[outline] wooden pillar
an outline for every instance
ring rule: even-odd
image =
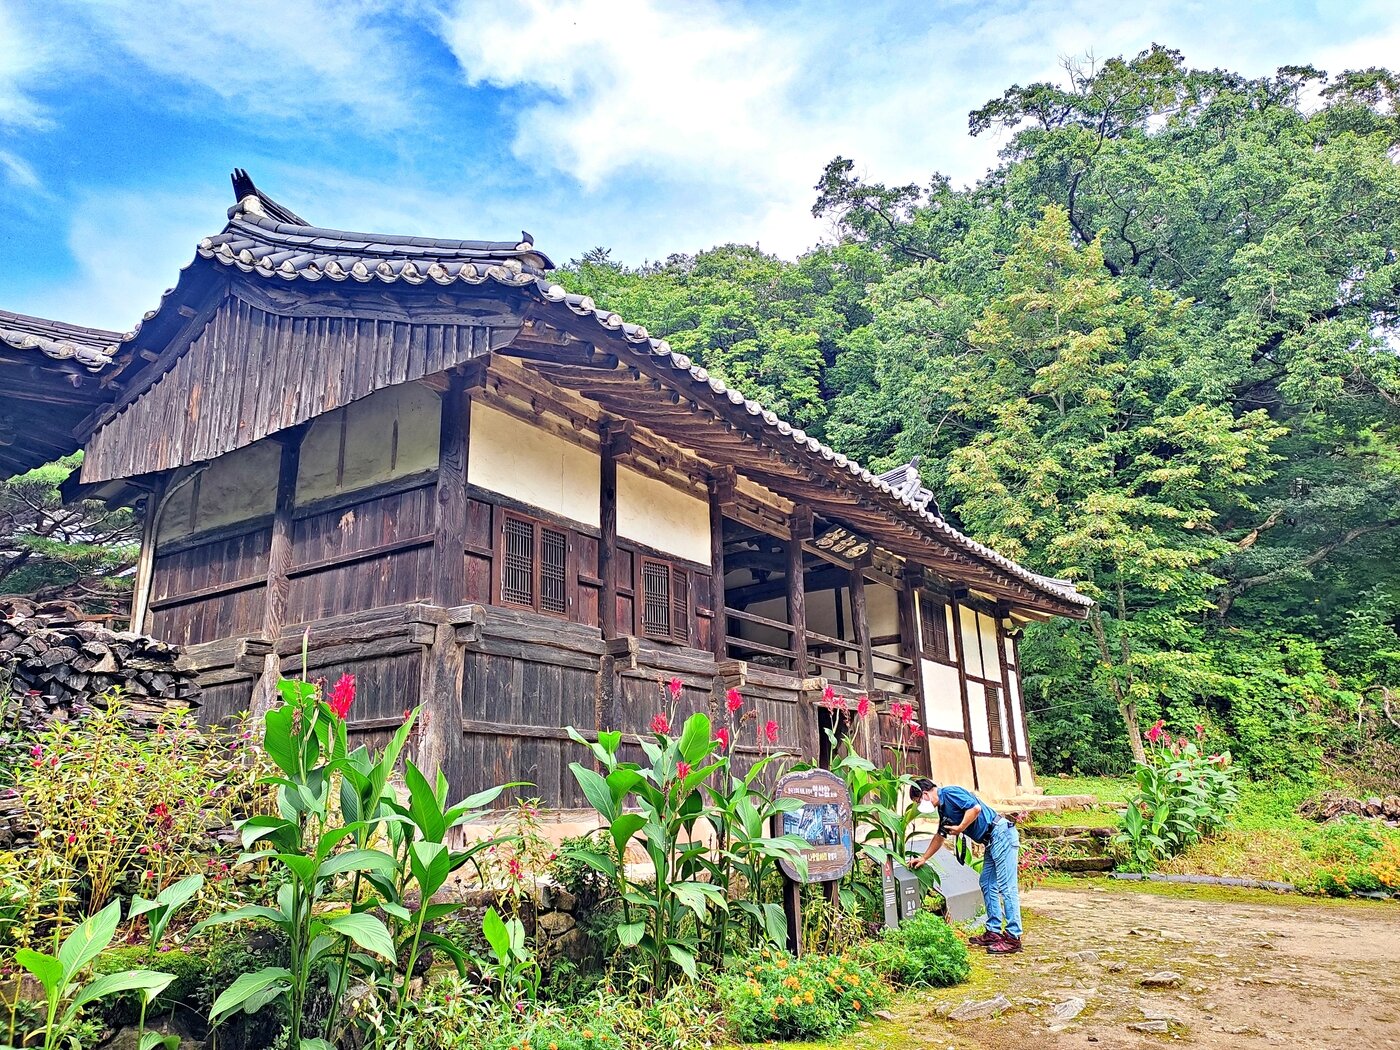
[[[1005,648],[1007,639],[1002,625],[1008,611],[999,605],[995,613],[996,638],[1000,672],[1007,739],[1009,743],[1009,750],[1013,763],[1016,784],[1018,789],[1022,784],[1019,749],[1017,739],[1017,725],[1014,715],[1014,707],[1010,683],[1009,669]]]
[[[974,791],[979,786],[975,752],[970,715],[970,703],[966,670],[964,636],[959,601],[960,591],[965,594],[965,589],[956,588],[951,592],[949,608],[951,612],[953,632],[949,642],[956,642],[956,655],[960,694],[964,723],[964,735],[972,771]]]
[[[916,595],[922,583],[922,567],[906,564],[902,573],[902,587],[898,594],[898,612],[902,654],[913,661],[908,672],[912,679],[911,698],[917,710],[919,723],[926,728],[927,716],[923,696],[921,637],[918,624]],[[927,734],[920,747],[924,758],[921,764],[925,775],[932,776],[931,755]]]
[[[618,438],[623,435],[611,423],[605,422],[601,431],[600,468],[600,531],[598,551],[598,571],[601,582],[599,621],[603,638],[608,640],[618,637],[617,610],[617,474]]]
[[[464,602],[466,589],[465,552],[467,521],[467,478],[471,404],[467,377],[461,374],[451,374],[446,390],[440,392],[440,429],[438,473],[434,501],[434,517],[433,578],[431,596],[435,604],[445,607],[455,606]]]
[[[868,691],[873,690],[873,660],[870,629],[868,619],[864,573],[864,569],[870,559],[867,555],[857,561],[850,573],[850,596],[852,616],[852,626],[859,644],[861,665],[860,680],[861,686]]]
[[[142,531],[138,561],[136,567],[129,629],[136,633],[145,633],[153,578],[159,518],[164,505],[167,478],[158,477],[147,495],[142,515]]]
[[[278,694],[277,685],[281,672],[278,644],[285,623],[290,584],[288,576],[293,554],[293,516],[301,445],[306,433],[305,425],[291,428],[272,437],[281,445],[266,575],[264,614],[261,637],[271,647],[264,657],[263,672],[255,688],[250,709],[256,718],[274,706]]]
[[[480,371],[471,376],[457,371],[448,375],[446,386],[440,390],[439,462],[433,505],[433,546],[431,602],[443,610],[463,604],[466,591],[465,554],[468,504],[467,479],[469,456],[471,405],[470,389],[479,381]],[[462,697],[465,660],[457,629],[446,617],[431,626],[432,641],[424,650],[420,689],[420,706],[416,765],[433,783],[439,771],[446,772],[447,758],[460,744],[464,714]]]
[[[728,621],[725,611],[725,564],[723,529],[723,511],[725,498],[728,494],[723,479],[719,477],[711,477],[708,488],[710,520],[711,600],[713,612],[711,632],[711,650],[717,662],[727,658],[728,652],[726,640]]]
[[[809,669],[807,642],[803,540],[811,537],[813,530],[813,516],[809,507],[796,507],[790,519],[790,538],[788,543],[786,568],[788,621],[792,628],[793,671],[799,679],[806,679]]]

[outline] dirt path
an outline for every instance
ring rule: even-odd
[[[1208,1048],[1289,1047],[1346,1050],[1400,1046],[1400,905],[1312,901],[1260,893],[1145,892],[1116,885],[1085,888],[1042,888],[1027,895],[1028,928],[1025,953],[1012,958],[980,958],[971,984],[904,999],[891,1021],[874,1026],[839,1044],[846,1050],[937,1048],[1134,1048],[1176,1043]],[[947,1012],[970,1001],[987,1001],[1001,993],[1012,1007],[993,1019],[953,1021]],[[1141,986],[1143,977],[1164,971],[1180,975],[1180,983],[1162,989]],[[1084,1000],[1083,1010],[1070,1021],[1057,1020],[1052,1007],[1075,998]],[[1153,1022],[1166,1033],[1140,1032],[1127,1026]]]

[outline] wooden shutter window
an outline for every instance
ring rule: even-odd
[[[924,594],[919,594],[921,631],[923,654],[927,658],[943,662],[951,662],[952,658],[947,620],[946,606]]]
[[[641,566],[642,602],[642,612],[641,621],[644,634],[658,637],[669,638],[671,633],[671,578],[669,566],[663,562],[644,559]]]
[[[672,639],[678,642],[688,642],[690,636],[689,583],[687,570],[672,566],[671,573],[670,632]]]
[[[986,698],[990,743],[990,750],[995,753],[1005,753],[1005,745],[1002,721],[1001,692],[1000,687],[989,685],[984,686]]]
[[[535,528],[531,522],[508,515],[504,522],[504,555],[501,581],[501,597],[504,602],[533,608],[535,604]]]
[[[549,528],[540,528],[540,592],[539,611],[563,615],[568,611],[567,594],[567,537],[563,532]]]

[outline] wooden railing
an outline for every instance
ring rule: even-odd
[[[740,659],[757,654],[772,656],[783,661],[782,669],[791,670],[796,657],[793,645],[794,630],[792,625],[756,614],[726,606],[723,611],[726,648],[730,656]],[[777,631],[787,635],[788,647],[775,646],[729,634],[728,623],[732,619]]]

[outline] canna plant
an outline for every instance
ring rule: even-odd
[[[55,1050],[66,1032],[78,1019],[85,1006],[120,993],[136,991],[141,997],[141,1025],[138,1031],[139,1050],[150,1050],[157,1046],[168,1046],[171,1038],[143,1032],[146,1007],[151,998],[162,992],[175,977],[171,974],[153,970],[137,969],[102,976],[83,984],[78,983],[89,966],[110,944],[121,921],[120,901],[113,901],[104,908],[75,927],[52,955],[23,947],[15,953],[15,961],[38,980],[44,991],[44,1026],[42,1032],[44,1050]]]
[[[263,746],[279,772],[268,780],[277,787],[277,815],[256,815],[238,825],[245,851],[239,864],[270,863],[284,876],[274,906],[248,905],[210,918],[196,927],[196,932],[214,924],[253,919],[266,920],[279,930],[287,944],[288,964],[242,974],[213,1001],[210,1021],[216,1024],[238,1010],[253,1011],[280,1000],[289,1020],[289,1046],[297,1050],[331,1050],[329,1041],[303,1034],[307,1002],[315,980],[350,965],[373,970],[376,959],[394,962],[397,945],[381,919],[364,911],[330,915],[325,908],[348,874],[393,876],[395,858],[367,845],[343,846],[369,827],[369,819],[344,820],[333,810],[332,787],[351,769],[344,718],[354,694],[353,679],[344,675],[328,701],[315,683],[285,679],[278,684],[283,703],[266,713]],[[397,754],[407,736],[411,720],[400,729],[390,750]]]
[[[572,762],[570,769],[587,799],[607,826],[603,850],[575,849],[572,855],[615,883],[624,912],[616,933],[621,949],[638,949],[647,960],[647,979],[655,993],[680,973],[695,979],[699,960],[706,952],[716,962],[724,956],[732,910],[745,916],[744,922],[759,936],[780,941],[784,935],[780,909],[756,899],[766,866],[785,856],[801,864],[797,851],[807,844],[795,836],[770,837],[764,833],[768,822],[788,804],[774,804],[756,786],[767,759],[742,778],[730,775],[726,729],[714,730],[707,714],[690,715],[676,736],[665,712],[651,720],[651,738],[639,740],[647,765],[620,760],[621,733],[606,732],[590,743],[570,727],[570,738],[589,749],[599,769]],[[628,851],[634,841],[640,845],[653,869],[644,876],[628,872]],[[704,840],[706,825],[716,833],[714,846]],[[678,682],[671,683],[672,699],[679,693]],[[731,693],[730,714],[738,708]]]
[[[1145,871],[1219,829],[1238,797],[1228,752],[1207,756],[1201,746],[1205,733],[1203,726],[1196,726],[1196,740],[1172,736],[1161,719],[1146,732],[1145,758],[1135,769],[1136,792],[1129,801],[1115,842],[1124,850],[1132,867]]]

